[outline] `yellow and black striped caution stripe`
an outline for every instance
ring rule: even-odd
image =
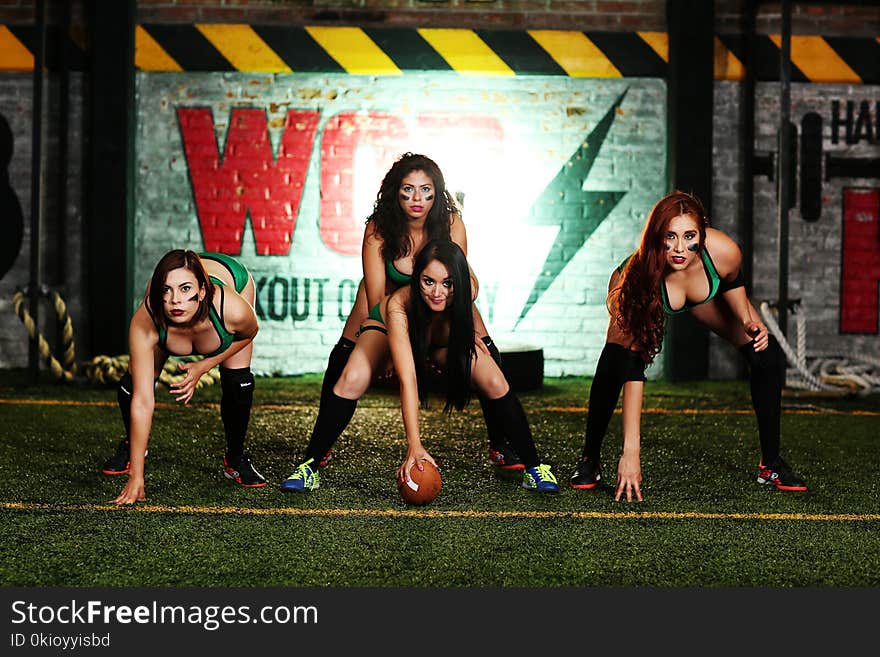
[[[799,513],[679,512],[634,512],[630,511],[614,512],[586,511],[503,511],[412,509],[309,509],[285,507],[279,508],[259,508],[216,506],[162,505],[139,504],[132,506],[121,506],[113,504],[55,504],[24,502],[0,502],[0,510],[32,512],[36,511],[63,512],[123,511],[157,514],[245,515],[266,516],[347,517],[392,517],[490,519],[548,519],[669,520],[727,520],[837,522],[880,522],[880,514]]]
[[[234,71],[254,73],[341,73],[383,76],[426,71],[446,71],[478,77],[539,75],[596,78],[666,77],[668,66],[668,35],[663,32],[603,32],[568,30],[494,30],[453,28],[377,28],[227,24],[145,24],[136,26],[135,66],[142,71]],[[880,38],[800,36],[792,36],[792,82],[880,84]],[[0,70],[32,70],[36,30],[31,26],[0,26]],[[714,72],[716,80],[742,80],[745,72],[745,42],[742,36],[715,36]],[[777,35],[758,35],[752,43],[756,80],[778,80],[781,37]],[[47,36],[47,66],[53,69],[62,48],[66,51],[70,69],[82,69],[86,59],[81,45],[50,32]]]

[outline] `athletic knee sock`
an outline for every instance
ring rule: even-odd
[[[304,460],[313,459],[315,468],[347,426],[352,418],[356,409],[357,401],[340,397],[332,392],[332,386],[327,396],[322,395],[318,415],[306,452]]]
[[[534,467],[540,463],[526,415],[519,400],[510,389],[506,394],[500,398],[492,400],[487,399],[487,405],[491,407],[491,412],[499,419],[501,427],[507,438],[508,443],[522,460],[526,468]]]
[[[130,439],[131,413],[131,408],[133,392],[133,381],[130,373],[126,372],[121,378],[118,384],[117,393],[117,400],[121,413],[124,425],[126,437],[125,440],[127,443]]]
[[[502,428],[500,419],[493,413],[493,407],[486,396],[481,394],[478,396],[487,430],[488,439],[490,447],[494,447],[507,442]],[[500,352],[490,336],[484,336],[481,339],[488,349],[491,356],[498,366],[501,368]]]
[[[237,463],[243,454],[245,441],[253,399],[255,379],[249,367],[233,369],[220,367],[220,374],[222,394],[220,406],[220,412],[226,438],[227,447],[226,452],[227,460],[231,463]]]
[[[327,367],[322,381],[321,400],[325,399],[332,391],[343,371],[355,346],[355,342],[344,337],[341,337],[332,350],[329,357]]]
[[[624,382],[631,380],[645,380],[644,370],[645,364],[638,353],[615,343],[606,343],[600,356],[591,386],[589,397],[585,434],[585,440],[582,456],[596,463],[600,462],[601,448],[609,423],[617,404]]]
[[[772,464],[779,455],[780,443],[781,396],[783,384],[784,355],[775,337],[770,336],[767,349],[755,353],[752,341],[738,349],[749,365],[749,381],[753,407],[755,412],[758,426],[762,458],[762,463],[766,465]]]

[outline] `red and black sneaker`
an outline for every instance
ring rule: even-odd
[[[123,439],[118,445],[114,454],[104,462],[102,469],[102,473],[108,475],[119,475],[128,473],[130,468],[130,447],[128,439]]]
[[[506,443],[502,443],[489,446],[489,457],[492,465],[501,469],[513,471],[525,469],[525,465],[514,451]]]
[[[224,466],[224,476],[233,481],[245,487],[261,487],[266,485],[267,481],[255,468],[247,454],[243,454],[239,459],[237,463],[230,461],[225,455],[223,460]]]
[[[763,484],[772,484],[776,486],[778,490],[787,491],[807,491],[807,485],[799,476],[794,473],[788,465],[781,457],[777,457],[770,466],[766,466],[762,463],[759,464],[759,474],[756,482]]]
[[[601,480],[601,465],[597,462],[590,460],[589,458],[583,457],[580,461],[575,471],[570,480],[571,486],[576,489],[583,489],[583,490],[596,488]]]

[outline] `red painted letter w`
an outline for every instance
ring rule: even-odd
[[[178,108],[178,116],[205,250],[235,255],[240,253],[246,214],[250,213],[257,253],[261,255],[286,255],[289,251],[319,116],[317,111],[288,111],[276,160],[273,156],[265,112],[261,109],[235,109],[231,114],[222,163],[220,158],[210,108]]]

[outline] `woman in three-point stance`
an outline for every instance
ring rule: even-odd
[[[603,439],[622,388],[623,451],[618,465],[615,499],[641,500],[640,423],[645,368],[661,350],[666,315],[686,312],[737,348],[748,363],[751,396],[758,424],[761,453],[757,481],[785,491],[805,491],[807,486],[780,456],[781,391],[783,386],[784,355],[777,341],[769,333],[748,298],[740,270],[742,255],[737,244],[721,231],[709,227],[703,204],[693,195],[676,190],[659,201],[652,210],[645,225],[638,250],[611,274],[607,304],[611,315],[604,348],[598,362],[590,392],[584,449],[570,485],[577,489],[595,489],[602,477],[600,454]]]
[[[522,486],[533,491],[554,493],[560,490],[549,465],[540,463],[525,413],[496,362],[475,340],[472,275],[463,251],[453,241],[440,239],[427,243],[416,257],[410,282],[376,304],[363,324],[346,372],[362,359],[370,364],[363,371],[375,370],[388,355],[388,348],[377,348],[377,344],[390,345],[390,356],[399,381],[402,412],[407,443],[406,457],[398,470],[399,481],[407,480],[413,467],[422,468],[424,459],[437,465],[423,446],[418,417],[419,402],[426,400],[427,372],[432,363],[442,370],[446,401],[445,410],[463,409],[469,399],[472,385],[482,394],[491,410],[500,420],[502,429],[524,465]],[[314,458],[328,449],[350,419],[355,402],[351,402],[346,413],[339,418],[334,431],[319,437],[319,445],[311,444],[304,460],[282,486],[286,490],[303,492],[317,489],[321,482]]]
[[[409,282],[416,253],[431,239],[451,239],[467,254],[467,238],[464,223],[446,186],[444,177],[438,165],[426,155],[406,153],[394,162],[381,183],[372,214],[367,220],[362,245],[363,279],[341,337],[331,352],[323,379],[318,416],[306,452],[307,459],[312,458],[316,467],[324,466],[331,458],[331,452],[320,452],[320,445],[334,442],[353,415],[357,401],[365,393],[376,376],[385,373],[377,367],[387,361],[387,339],[381,338],[348,367],[361,325],[381,299]],[[490,458],[495,465],[505,469],[523,469],[522,462],[506,442],[498,418],[494,417],[484,398],[480,397],[489,437]],[[478,338],[497,363],[501,361],[498,349],[488,335],[480,314],[474,305],[474,320]]]
[[[254,308],[255,292],[254,280],[245,267],[227,255],[215,253],[197,254],[191,250],[176,249],[165,254],[155,267],[144,298],[130,321],[129,334],[130,366],[119,383],[117,397],[127,435],[101,469],[105,475],[128,474],[128,480],[115,503],[132,503],[145,500],[144,465],[155,405],[155,384],[168,356],[204,355],[204,359],[180,364],[186,377],[171,386],[171,392],[183,404],[190,402],[200,377],[219,364],[222,393],[220,409],[227,445],[223,463],[224,476],[245,487],[262,487],[267,483],[243,450],[253,400],[254,378],[250,369],[254,338],[258,331],[258,323]]]

